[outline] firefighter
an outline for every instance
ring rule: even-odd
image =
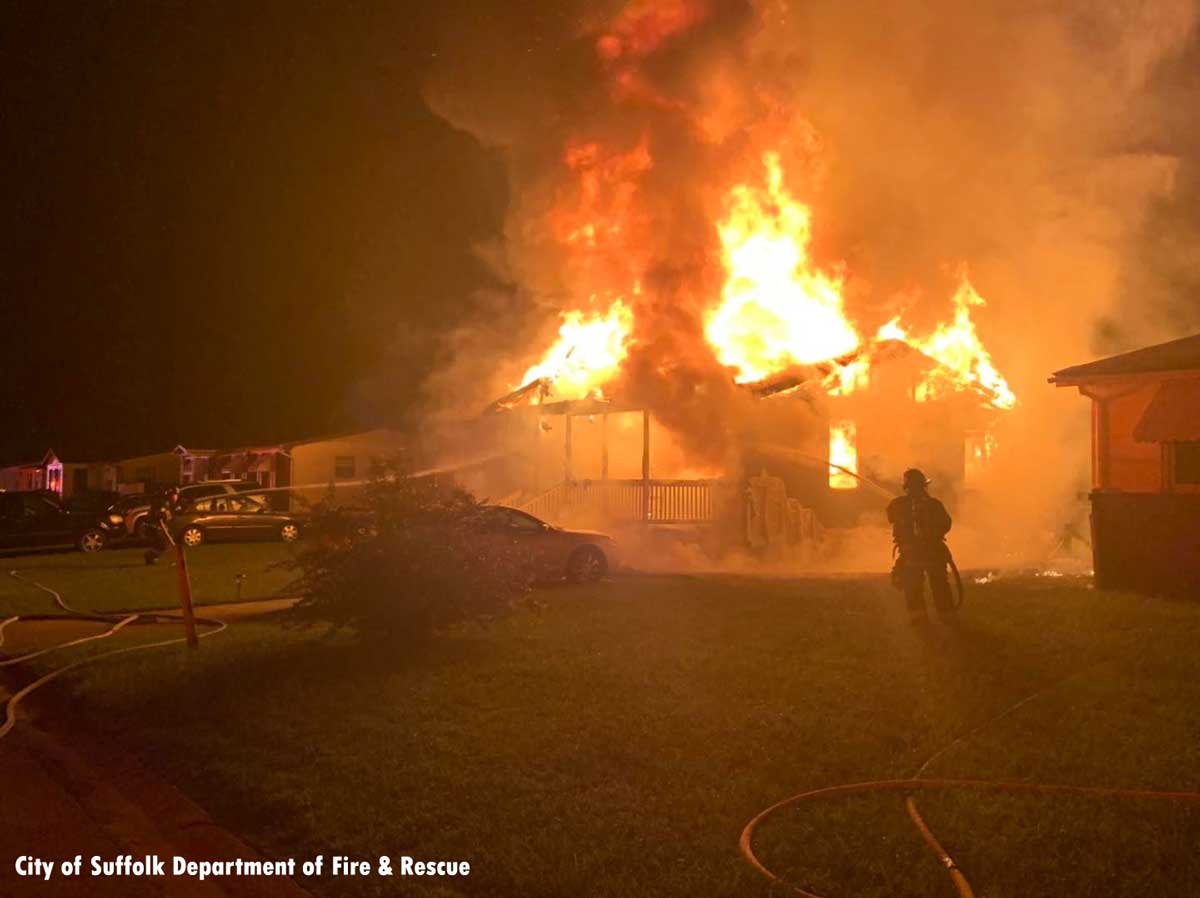
[[[144,556],[146,565],[156,565],[159,556],[175,543],[171,531],[171,520],[183,510],[183,505],[178,487],[172,485],[152,503],[149,514],[149,525],[147,529],[150,545]]]
[[[919,468],[904,471],[902,484],[905,495],[895,499],[887,506],[887,517],[891,525],[897,558],[892,573],[892,584],[903,591],[910,616],[915,623],[927,622],[928,618],[923,597],[924,581],[928,576],[934,604],[940,617],[946,621],[954,620],[956,613],[947,571],[950,557],[945,537],[951,527],[952,521],[943,504],[928,493],[929,480]]]

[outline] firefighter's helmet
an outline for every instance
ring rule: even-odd
[[[928,486],[931,482],[920,469],[910,468],[904,472],[902,478],[903,488],[907,491],[916,488],[923,488]]]

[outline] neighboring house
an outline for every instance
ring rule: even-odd
[[[62,462],[62,484],[61,495],[66,498],[89,492],[116,492],[118,488],[116,464],[109,462]]]
[[[53,450],[48,450],[40,461],[23,463],[0,468],[0,489],[7,491],[49,490],[61,494],[63,490],[63,465]]]
[[[381,469],[383,464],[401,454],[405,447],[405,439],[399,431],[383,428],[368,431],[312,438],[283,444],[287,457],[277,459],[277,486],[291,486],[294,494],[310,502],[318,501],[331,492],[335,501],[353,501],[360,496],[362,485]]]
[[[261,486],[270,488],[281,485],[281,475],[286,481],[289,464],[289,451],[277,445],[216,450],[208,460],[207,467],[209,479],[237,479],[257,481]]]
[[[214,454],[213,450],[190,449],[178,444],[171,450],[154,454],[120,460],[116,464],[118,489],[123,492],[137,492],[159,485],[192,483],[212,478],[208,470],[208,459]]]
[[[333,486],[336,500],[350,501],[360,494],[361,487],[387,462],[402,453],[405,443],[400,431],[377,429],[368,431],[312,438],[279,445],[257,446],[218,450],[191,449],[180,444],[168,451],[124,459],[116,462],[63,463],[51,449],[40,461],[0,468],[0,490],[51,490],[67,497],[79,492],[105,490],[136,493],[167,485],[226,479],[255,480],[265,489],[290,487],[307,501],[319,501]],[[280,490],[278,506],[290,503],[288,491]]]
[[[0,489],[7,491],[51,490],[66,498],[88,492],[117,491],[116,465],[106,462],[63,462],[51,448],[40,461],[0,468]]]
[[[1059,387],[1076,387],[1092,401],[1092,534],[1096,582],[1103,588],[1124,588],[1156,594],[1200,590],[1200,334],[1056,371],[1049,381]]]

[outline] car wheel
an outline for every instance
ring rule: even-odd
[[[279,534],[281,540],[288,543],[296,541],[300,535],[300,530],[299,525],[293,522],[287,522],[280,527]]]
[[[181,535],[181,538],[185,546],[192,548],[198,547],[203,543],[205,538],[203,530],[200,527],[192,525],[184,529]]]
[[[78,543],[80,550],[87,553],[91,553],[100,551],[105,548],[107,541],[107,537],[102,530],[95,529],[90,529],[85,531],[80,535]]]
[[[574,583],[593,582],[603,577],[607,570],[607,560],[602,552],[594,546],[584,546],[574,551],[568,560],[567,571],[567,578]]]

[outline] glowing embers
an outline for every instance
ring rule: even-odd
[[[540,379],[549,380],[555,394],[564,398],[581,398],[598,394],[602,386],[616,375],[626,355],[633,322],[632,310],[620,299],[615,299],[605,313],[586,314],[577,310],[562,313],[558,339],[541,361],[527,370],[521,384],[528,384]]]
[[[790,196],[783,183],[783,174],[778,153],[766,153],[763,158],[766,174],[763,187],[740,183],[730,191],[728,214],[717,226],[727,275],[720,305],[706,317],[705,334],[721,363],[734,367],[739,383],[759,380],[791,364],[817,362],[841,356],[855,349],[859,342],[856,332],[843,315],[841,279],[816,270],[808,255],[811,221],[810,209]]]
[[[829,456],[829,487],[833,489],[857,489],[860,482],[856,476],[858,460],[857,445],[857,429],[854,421],[844,420],[830,423]]]

